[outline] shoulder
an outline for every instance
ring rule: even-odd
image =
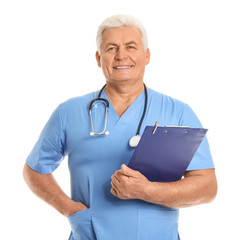
[[[80,96],[71,98],[63,102],[59,105],[59,109],[62,111],[66,111],[77,108],[84,108],[88,107],[91,100],[97,97],[98,93],[98,91],[96,91]]]
[[[148,95],[150,99],[150,103],[151,102],[158,104],[156,105],[161,104],[162,109],[163,108],[172,108],[170,109],[174,108],[181,111],[188,106],[187,104],[182,101],[179,100],[170,96],[164,94],[156,91],[152,89],[148,88]]]
[[[200,127],[201,125],[197,117],[193,111],[188,104],[184,102],[164,94],[158,92],[151,89],[148,89],[149,103],[153,113],[154,111],[159,113],[164,122],[169,123],[180,125],[190,126],[195,127]]]

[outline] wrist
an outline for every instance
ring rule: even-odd
[[[151,180],[147,186],[146,185],[145,192],[145,198],[144,200],[151,203],[159,204],[160,200],[161,202],[160,196],[160,192],[162,192],[160,188],[160,183],[158,182],[151,182]],[[157,199],[158,197],[158,201]]]
[[[142,200],[149,202],[151,201],[152,197],[153,182],[149,181],[147,185],[145,186],[144,191],[144,199]]]
[[[82,203],[80,202],[76,202],[70,199],[70,200],[66,206],[63,210],[62,214],[66,217],[68,217],[74,214],[79,211],[82,211],[88,209],[88,207]]]

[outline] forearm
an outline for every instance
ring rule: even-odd
[[[77,211],[81,210],[86,209],[85,205],[73,201],[70,197],[65,194],[58,184],[54,178],[52,174],[40,174],[34,171],[26,164],[25,164],[23,172],[23,174],[25,181],[33,193],[43,200],[49,204],[62,214],[65,216],[67,216],[71,215]]]
[[[215,175],[213,170],[202,170],[200,171],[193,171],[186,174],[185,178],[176,182],[165,183],[155,182],[150,182],[145,190],[145,196],[143,200],[153,203],[162,205],[173,208],[183,208],[210,202],[215,198],[217,191],[217,184]],[[208,172],[208,174],[203,175],[204,171]]]

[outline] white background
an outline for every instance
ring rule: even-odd
[[[22,167],[49,116],[58,104],[72,97],[81,95],[101,88],[104,83],[104,78],[95,61],[95,38],[96,30],[101,21],[110,15],[122,13],[131,14],[141,19],[147,29],[152,60],[146,70],[145,81],[148,87],[188,103],[194,110],[205,127],[209,129],[208,136],[219,182],[219,191],[216,200],[210,204],[181,210],[180,223],[180,233],[183,240],[241,239],[240,232],[240,178],[241,118],[240,109],[241,99],[240,95],[241,65],[241,12],[240,1],[207,0],[199,1],[151,1],[129,0],[115,1],[111,0],[93,1],[60,1],[49,0],[36,1],[24,0],[20,1],[2,0],[0,6],[0,102],[1,169],[0,180],[1,187],[0,210],[2,221],[0,235],[0,239],[46,239],[68,240],[70,229],[67,219],[32,194],[25,184],[22,177]],[[66,159],[56,172],[55,175],[63,189],[69,194],[69,178]]]

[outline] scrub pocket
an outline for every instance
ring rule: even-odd
[[[68,217],[68,219],[72,229],[72,232],[73,240],[96,240],[96,238],[92,223],[91,209],[87,209],[78,212]]]
[[[176,210],[172,210],[164,209],[166,210],[154,209],[138,209],[138,235],[137,239],[140,240],[177,240],[179,239],[178,234],[178,211]]]

